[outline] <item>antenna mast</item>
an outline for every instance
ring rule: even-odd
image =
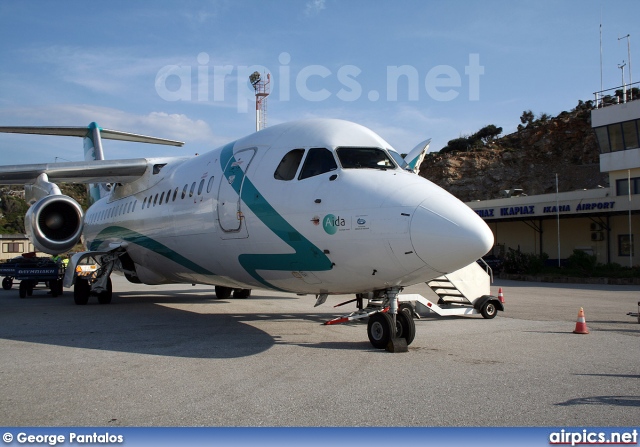
[[[628,55],[628,60],[627,58],[629,68],[630,86],[631,84],[630,95],[630,100],[634,99],[633,98],[633,84],[631,66],[630,42],[630,34],[626,34],[628,35],[618,38],[618,42],[619,41],[626,38],[627,39]]]
[[[627,97],[626,86],[624,78],[624,67],[626,66],[626,62],[625,64],[624,60],[622,64],[618,64],[618,69],[619,67],[622,71],[622,77],[623,95],[623,99],[622,97],[623,103],[626,103],[627,101]]]

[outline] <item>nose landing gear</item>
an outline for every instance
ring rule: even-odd
[[[337,318],[324,323],[328,325],[343,323],[354,320],[369,318],[367,326],[367,334],[372,346],[378,349],[385,349],[390,352],[407,352],[409,345],[413,342],[416,332],[412,306],[406,302],[399,306],[396,298],[401,288],[392,288],[367,294],[359,294],[356,299],[345,302],[340,305],[356,301],[359,310],[344,317]],[[368,303],[366,307],[363,306],[363,299],[367,299]]]

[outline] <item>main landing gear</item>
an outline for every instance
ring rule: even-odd
[[[369,318],[367,326],[367,334],[372,346],[378,349],[385,349],[390,352],[407,352],[409,345],[413,342],[416,332],[415,323],[413,318],[414,310],[410,304],[404,303],[399,306],[397,298],[400,288],[392,288],[367,294],[358,294],[356,299],[339,304],[338,306],[355,301],[359,310],[347,316],[334,319],[325,323],[329,325],[342,323],[358,319]],[[369,300],[366,308],[363,304],[364,299]]]
[[[100,260],[96,258],[99,264],[99,268],[93,273],[87,276],[76,276],[74,286],[74,301],[76,305],[86,305],[91,296],[96,296],[99,304],[107,304],[111,303],[112,297],[112,282],[109,276],[113,270],[115,263],[118,258],[118,254],[109,254],[100,256]]]
[[[251,289],[236,289],[228,287],[222,286],[215,286],[215,294],[218,299],[229,299],[233,294],[233,298],[237,298],[244,299],[248,298],[251,294]]]
[[[90,279],[81,278],[81,277],[76,278],[74,286],[74,302],[78,305],[86,305],[89,299],[92,295],[97,297],[99,304],[107,304],[111,303],[112,297],[112,283],[110,277],[106,276],[104,279],[104,285],[98,285],[98,280],[92,283]]]

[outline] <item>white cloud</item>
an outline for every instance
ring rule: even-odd
[[[326,8],[325,4],[325,0],[311,0],[306,3],[304,12],[305,16],[309,17],[317,15]]]
[[[220,17],[222,13],[226,11],[230,6],[228,0],[210,0],[205,2],[201,1],[198,1],[187,4],[185,8],[181,11],[181,15],[188,21],[196,24],[197,25],[204,25]]]

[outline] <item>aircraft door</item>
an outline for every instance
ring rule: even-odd
[[[241,196],[247,170],[255,154],[256,148],[242,150],[236,153],[230,158],[225,167],[223,176],[220,183],[218,198],[218,217],[221,230],[222,230],[221,237],[225,239],[238,238],[248,238],[248,232],[244,222],[243,207]]]

